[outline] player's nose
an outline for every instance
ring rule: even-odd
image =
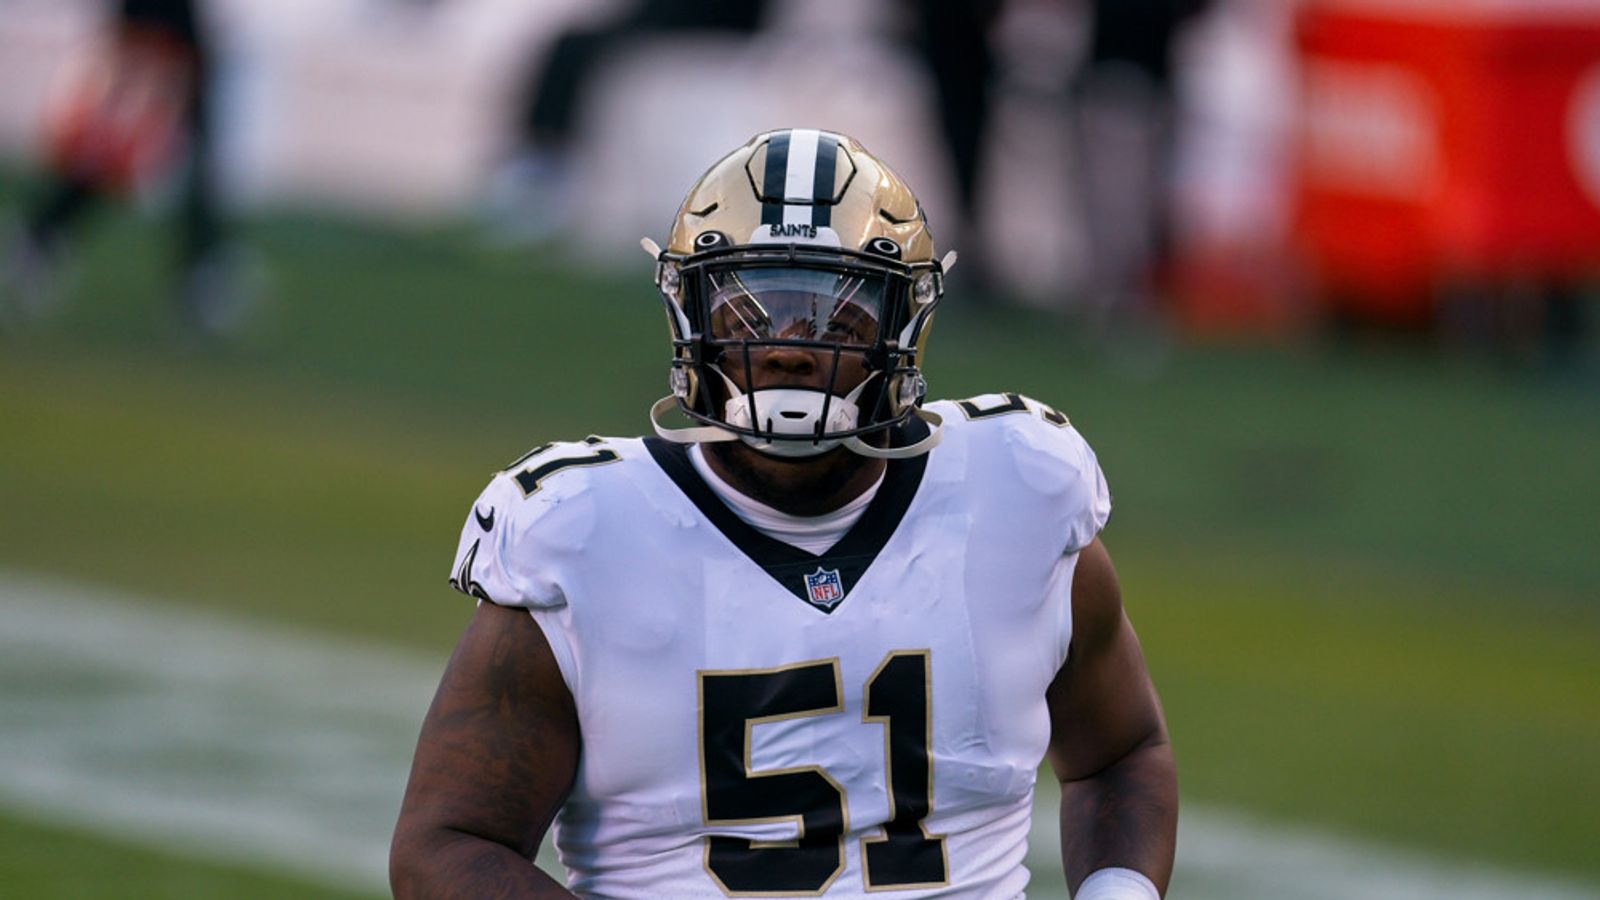
[[[808,377],[815,374],[819,368],[816,351],[795,347],[774,347],[766,350],[759,359],[757,368],[768,377]]]

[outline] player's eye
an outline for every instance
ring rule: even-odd
[[[724,339],[757,339],[766,336],[770,330],[770,323],[760,309],[746,298],[735,297],[717,306],[712,313],[712,336]]]
[[[825,340],[844,343],[863,343],[863,335],[849,323],[833,320],[828,323],[823,336]]]

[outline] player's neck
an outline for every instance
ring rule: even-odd
[[[861,495],[882,477],[886,464],[884,460],[859,456],[841,447],[816,457],[801,459],[778,458],[761,453],[739,442],[721,442],[703,445],[706,461],[714,472],[731,486],[752,499],[789,515],[816,516],[833,512]]]

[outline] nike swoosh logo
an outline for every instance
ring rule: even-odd
[[[474,515],[481,528],[486,532],[492,530],[494,524],[495,510],[492,506],[487,516],[480,514],[475,506],[474,508]]]

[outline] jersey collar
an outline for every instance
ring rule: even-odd
[[[927,454],[889,461],[879,490],[860,518],[837,543],[819,556],[767,535],[739,518],[709,487],[694,468],[686,445],[648,437],[644,443],[655,462],[712,525],[777,583],[805,603],[828,615],[835,611],[871,565],[897,529],[915,497],[927,465]],[[926,436],[928,425],[914,418],[893,432],[893,445],[910,444]]]

